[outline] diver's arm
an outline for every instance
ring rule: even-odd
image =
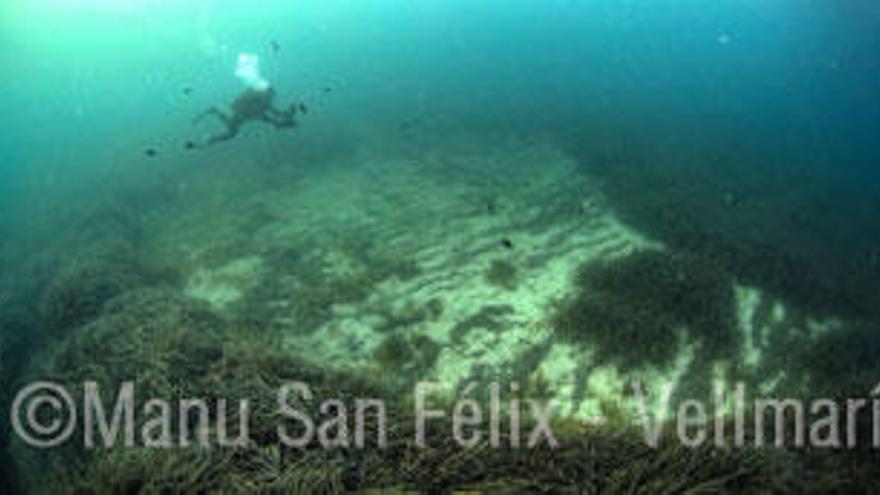
[[[221,133],[210,135],[205,141],[201,143],[195,144],[194,148],[206,148],[215,144],[233,139],[238,133],[237,128],[232,127],[228,127],[226,131]]]
[[[243,122],[238,119],[231,118],[221,113],[216,114],[226,128],[225,131],[210,135],[205,141],[199,144],[195,144],[194,148],[205,148],[221,142],[228,141],[237,136]]]

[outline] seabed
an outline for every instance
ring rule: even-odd
[[[640,421],[645,412],[656,421],[674,420],[679,405],[688,398],[714,404],[714,393],[744,384],[750,397],[801,398],[829,389],[828,379],[811,375],[809,366],[851,322],[806,313],[760,287],[746,285],[719,269],[719,306],[721,341],[686,308],[670,306],[657,290],[684,290],[703,274],[659,270],[632,299],[614,283],[634,258],[650,252],[655,264],[672,263],[678,253],[619,220],[599,182],[553,140],[492,136],[452,137],[415,150],[364,147],[321,164],[283,172],[284,180],[270,179],[280,165],[227,163],[152,185],[169,205],[141,215],[117,203],[97,209],[78,237],[55,248],[55,259],[41,267],[40,333],[44,347],[24,376],[72,383],[91,378],[111,389],[119,380],[134,379],[145,394],[265,399],[285,381],[302,381],[316,387],[316,398],[369,396],[390,400],[393,431],[389,449],[286,450],[268,436],[278,418],[258,407],[251,419],[259,424],[255,438],[246,448],[108,449],[85,451],[75,445],[45,454],[16,443],[11,452],[28,488],[49,493],[691,493],[715,492],[788,493],[811,486],[836,488],[868,478],[861,453],[839,458],[780,448],[686,448],[673,442],[645,446]],[[493,383],[513,385],[521,396],[555,403],[554,429],[563,447],[529,452],[486,447],[458,448],[437,432],[431,449],[417,449],[410,444],[413,392],[419,382],[438,382],[449,390],[440,402],[483,395]],[[664,315],[661,342],[635,339],[631,346],[662,344],[660,349],[608,349],[609,339],[561,327],[567,313],[591,321],[596,300],[620,304],[626,314],[659,307]],[[231,180],[244,165],[259,171],[253,180]],[[644,393],[641,403],[634,398],[634,386]]]

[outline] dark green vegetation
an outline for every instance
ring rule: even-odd
[[[406,365],[415,365],[427,369],[431,366],[441,350],[440,346],[429,337],[422,335],[405,336],[400,333],[394,333],[386,338],[377,348],[374,353],[374,357],[381,366],[391,369],[400,368]]]
[[[348,376],[335,376],[277,351],[277,343],[248,329],[233,329],[202,305],[179,297],[172,290],[134,290],[109,302],[99,317],[81,328],[41,358],[28,378],[49,377],[75,388],[85,380],[95,380],[110,397],[105,396],[105,409],[112,410],[113,391],[124,381],[136,378],[137,410],[152,396],[174,401],[189,398],[206,398],[214,412],[217,398],[230,401],[230,438],[237,433],[237,403],[247,398],[253,406],[250,413],[250,446],[234,449],[173,448],[169,449],[131,448],[83,451],[74,445],[51,453],[40,465],[34,466],[33,451],[17,445],[17,457],[30,493],[38,493],[41,488],[52,494],[61,486],[79,493],[154,493],[166,490],[189,493],[223,490],[242,492],[281,489],[311,494],[316,486],[328,489],[347,475],[349,462],[339,462],[338,456],[348,456],[343,452],[306,452],[290,458],[280,452],[277,440],[277,392],[285,382],[298,380],[308,383],[317,398],[383,397],[378,388]],[[212,429],[210,438],[216,439],[217,431]]]
[[[10,493],[448,493],[459,490],[475,493],[802,493],[857,492],[874,488],[876,460],[871,454],[822,456],[771,450],[686,448],[671,440],[652,450],[634,433],[601,428],[584,429],[581,425],[560,419],[553,429],[561,441],[560,449],[495,449],[484,442],[469,450],[454,443],[448,418],[430,424],[427,449],[417,449],[411,399],[393,384],[354,373],[331,372],[305,358],[288,353],[267,323],[274,314],[250,307],[257,295],[227,318],[215,314],[205,305],[182,296],[172,277],[150,268],[135,243],[92,242],[88,236],[67,243],[56,257],[38,262],[26,272],[39,275],[2,281],[0,337],[29,335],[12,342],[0,340],[4,409],[8,410],[8,392],[33,379],[46,379],[77,387],[84,380],[96,380],[103,391],[115,391],[122,380],[136,380],[138,406],[153,396],[165,399],[204,398],[213,412],[222,398],[229,400],[230,436],[237,434],[236,407],[238,399],[251,400],[250,443],[240,448],[205,447],[84,449],[76,441],[51,451],[35,451],[15,441],[3,461],[2,481]],[[707,357],[725,357],[737,344],[725,333],[730,315],[730,280],[721,270],[699,257],[650,251],[581,271],[577,292],[567,308],[572,340],[582,338],[574,324],[578,318],[625,323],[635,346],[647,343],[627,315],[660,320],[647,335],[664,336],[652,361],[659,364],[669,358],[664,342],[676,342],[664,333],[680,326]],[[298,380],[309,384],[316,400],[296,405],[316,418],[322,415],[315,409],[322,399],[385,398],[389,421],[388,448],[379,450],[372,441],[375,425],[369,424],[366,448],[287,449],[277,439],[276,393],[282,384]],[[316,297],[318,312],[294,313],[304,325],[327,317],[327,305],[363,297],[363,285],[393,277],[412,276],[413,265],[377,264],[347,290],[321,278],[308,259],[290,251],[271,260],[278,276],[301,275],[307,282],[319,282],[322,296]],[[410,373],[405,362],[431,363],[441,348],[424,337],[406,335],[406,323],[391,325],[387,339],[373,355],[389,374]],[[848,356],[820,367],[831,379],[851,373],[853,363],[867,363],[872,352],[869,330],[820,339],[804,356],[815,360],[825,348]],[[506,306],[487,306],[452,330],[457,341],[476,328],[500,332],[516,310]],[[643,360],[617,344],[610,333],[589,338],[606,339],[607,355],[622,366],[643,366]],[[440,316],[444,304],[437,299],[414,311],[418,320]],[[119,283],[113,270],[74,270],[95,259],[128,275]],[[292,282],[272,296],[293,297],[306,288]],[[111,411],[112,394],[106,394],[104,408]],[[127,239],[129,234],[117,233],[110,237]]]
[[[563,445],[560,449],[514,450],[482,444],[467,450],[454,443],[448,418],[430,424],[427,450],[415,447],[415,422],[403,396],[390,393],[383,385],[349,375],[329,372],[284,352],[270,334],[235,326],[213,314],[205,305],[182,298],[174,289],[134,288],[106,302],[95,318],[62,334],[56,344],[36,354],[23,379],[47,378],[74,387],[86,379],[97,381],[103,391],[114,391],[121,381],[135,378],[137,410],[151,396],[167,399],[205,398],[213,409],[222,397],[234,404],[245,397],[251,401],[250,444],[236,448],[190,446],[161,449],[142,447],[84,450],[75,442],[49,452],[33,450],[15,442],[12,451],[25,493],[342,493],[406,492],[439,493],[465,489],[480,493],[519,492],[563,493],[567,491],[621,493],[639,485],[649,492],[715,488],[758,494],[793,489],[792,480],[780,480],[771,462],[778,457],[773,452],[692,450],[670,443],[657,451],[646,446],[638,436],[584,430],[565,421],[556,426]],[[388,448],[379,449],[369,440],[376,431],[369,423],[366,448],[288,449],[280,444],[275,433],[282,420],[275,414],[276,394],[281,385],[295,379],[310,384],[316,400],[297,403],[297,408],[321,419],[317,406],[325,398],[340,399],[348,405],[356,398],[378,398],[387,401],[389,424]],[[390,357],[404,346],[416,353],[434,347],[419,340],[391,336],[383,348]],[[231,407],[231,436],[237,432],[235,406]],[[105,410],[112,410],[113,393],[103,396]],[[801,465],[792,462],[787,469],[799,469]],[[211,428],[209,439],[219,434]]]
[[[876,387],[880,378],[880,326],[873,324],[855,324],[840,331],[828,333],[821,336],[808,346],[802,361],[804,368],[812,371],[811,390],[818,395],[832,397],[857,397],[866,395]]]
[[[427,336],[421,335],[407,335],[403,328],[388,335],[373,352],[373,356],[379,369],[383,384],[396,389],[405,390],[413,386],[424,377],[424,373],[433,366],[442,349],[440,345]]]
[[[818,335],[813,335],[801,329],[787,332],[777,330],[772,332],[758,374],[771,377],[782,369],[796,370],[786,374],[776,387],[783,393],[793,396],[802,395],[806,389],[811,397],[836,398],[852,398],[865,397],[874,390],[880,379],[880,326],[874,322],[858,322]]]
[[[636,133],[623,131],[595,146],[585,144],[598,142],[574,140],[569,149],[588,175],[601,179],[607,197],[621,218],[676,250],[699,253],[718,262],[746,283],[764,288],[813,313],[824,311],[833,315],[880,319],[880,219],[880,198],[873,180],[869,184],[857,176],[847,178],[841,167],[830,168],[798,148],[788,149],[782,142],[759,139],[754,143],[724,141],[713,146],[705,142],[665,143],[646,137],[642,140]]]
[[[374,493],[381,488],[386,493],[447,493],[455,489],[480,493],[632,493],[650,493],[716,490],[743,493],[802,493],[807,478],[799,475],[806,465],[774,451],[690,449],[671,442],[652,450],[638,435],[585,430],[576,424],[561,422],[555,426],[562,443],[558,450],[493,448],[486,442],[466,450],[454,444],[448,419],[430,423],[427,439],[430,449],[419,449],[413,444],[415,423],[411,410],[371,381],[329,372],[278,351],[277,345],[244,329],[230,328],[205,308],[164,290],[147,289],[131,292],[109,302],[98,318],[78,329],[39,361],[44,364],[31,370],[31,376],[49,377],[71,385],[88,377],[111,389],[119,381],[136,375],[139,401],[152,396],[172,398],[204,397],[234,401],[243,398],[253,399],[250,444],[237,448],[176,447],[171,449],[135,448],[84,451],[72,445],[44,455],[18,445],[14,450],[29,493],[255,493]],[[276,389],[291,379],[309,383],[316,400],[297,403],[297,407],[320,419],[317,405],[324,398],[338,398],[347,404],[359,397],[387,399],[390,426],[387,449],[376,448],[368,439],[366,448],[289,449],[279,444],[274,430],[283,421],[273,414]]]
[[[561,306],[554,318],[554,325],[558,334],[566,339],[593,344],[598,347],[598,359],[612,363],[624,369],[637,368],[650,365],[661,367],[669,365],[684,341],[697,343],[700,359],[717,360],[739,356],[739,337],[737,333],[732,279],[710,261],[694,256],[652,250],[640,252],[603,263],[585,265],[577,275],[575,294]]]
[[[495,259],[491,264],[485,274],[485,280],[492,285],[511,291],[515,291],[518,286],[517,272],[516,267],[510,262],[505,260]]]
[[[84,323],[98,315],[106,302],[130,288],[145,284],[145,278],[141,269],[124,258],[117,258],[101,254],[91,254],[87,256],[71,259],[53,279],[45,292],[43,305],[44,319],[54,329],[68,329]]]

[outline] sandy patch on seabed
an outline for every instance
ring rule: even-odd
[[[257,304],[283,337],[285,348],[328,367],[389,376],[410,383],[420,380],[436,380],[453,390],[493,380],[516,381],[527,390],[538,390],[555,398],[561,413],[596,419],[609,410],[636,412],[629,390],[636,380],[649,392],[650,407],[658,416],[669,413],[671,392],[692,365],[693,349],[684,346],[671,369],[623,373],[612,367],[594,365],[593,349],[556,341],[548,321],[554,305],[570,292],[572,276],[580,264],[621,256],[644,247],[660,247],[619,222],[607,206],[596,184],[576,170],[577,164],[552,144],[511,140],[491,142],[458,141],[425,149],[418,157],[383,156],[381,151],[365,151],[348,162],[310,173],[289,188],[282,186],[251,196],[226,212],[183,212],[180,221],[163,226],[159,237],[175,241],[165,256],[182,261],[188,295],[211,303],[219,311],[234,314],[238,302],[267,284],[285,284],[289,289]],[[767,332],[756,331],[753,317],[764,296],[756,288],[736,288],[745,349],[741,358],[715,368],[720,381],[726,365],[757,370]],[[315,303],[323,313],[309,328],[303,328],[301,297],[321,278],[335,283]],[[312,273],[310,279],[296,269],[273,265],[267,252],[292,252]],[[491,282],[487,274],[496,263],[515,270],[514,280],[509,286]],[[230,235],[228,225],[242,218],[262,218],[246,235]],[[377,262],[415,267],[410,271],[378,274]],[[357,294],[351,298],[334,298],[332,292],[343,285]],[[185,229],[182,225],[205,224],[204,218],[217,228]],[[771,390],[774,377],[767,377],[762,389]],[[390,338],[405,346],[391,346]]]

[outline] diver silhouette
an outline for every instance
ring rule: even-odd
[[[263,89],[248,88],[231,105],[231,113],[225,112],[216,106],[212,106],[201,113],[193,120],[194,126],[208,116],[215,116],[226,127],[225,131],[209,136],[206,141],[199,143],[190,142],[186,144],[188,148],[204,148],[221,142],[228,141],[236,137],[243,125],[248,122],[255,121],[261,121],[270,124],[277,129],[294,128],[297,124],[295,117],[298,108],[303,109],[302,105],[292,104],[285,110],[279,110],[274,105],[275,89],[270,86]]]

